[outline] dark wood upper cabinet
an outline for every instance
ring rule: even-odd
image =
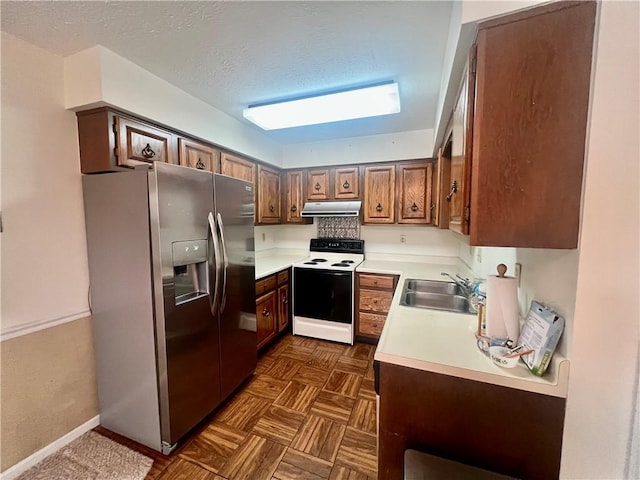
[[[301,213],[305,201],[304,192],[305,172],[302,170],[286,171],[283,176],[284,184],[284,210],[283,219],[285,223],[300,224],[305,224],[312,223],[313,218],[302,218]]]
[[[417,162],[403,162],[396,165],[396,173],[398,212],[398,216],[397,223],[412,224],[430,224],[432,221],[432,215],[435,205],[432,201],[433,163],[425,161],[419,161]]]
[[[232,177],[237,178],[251,182],[255,185],[256,181],[256,163],[250,160],[237,156],[226,153],[221,153],[221,173]]]
[[[444,199],[449,203],[448,220],[449,229],[462,234],[469,234],[471,167],[472,155],[472,139],[475,74],[475,48],[472,48],[463,76],[453,114],[451,140],[450,174],[447,193]]]
[[[596,7],[596,2],[560,2],[493,20],[480,24],[477,42],[477,65],[473,130],[470,217],[470,244],[477,245],[553,248],[576,248],[578,240],[581,195]],[[454,150],[452,154],[452,165],[459,152],[454,127]]]
[[[179,152],[179,164],[185,166],[192,168],[210,171],[215,173],[219,173],[219,160],[220,152],[206,144],[188,139],[184,138],[178,138]]]
[[[334,190],[333,198],[337,200],[359,199],[359,174],[358,176],[359,169],[356,165],[352,167],[338,168],[333,168]]]
[[[384,164],[364,167],[364,223],[393,224],[395,221],[395,175],[396,169],[394,164]]]
[[[330,190],[329,181],[330,177],[329,173],[329,169],[322,169],[318,170],[307,170],[307,199],[310,201],[318,201],[329,200],[330,196]]]
[[[257,222],[260,224],[275,224],[280,223],[281,215],[281,194],[280,175],[279,171],[260,165],[258,167],[258,195],[257,210],[258,214]]]
[[[158,161],[169,163],[177,163],[177,157],[176,136],[171,132],[147,123],[104,108],[100,108],[77,113],[78,128],[81,168],[82,173],[95,173],[115,171],[151,163]]]

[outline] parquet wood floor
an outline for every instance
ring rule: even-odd
[[[255,375],[230,399],[168,457],[129,441],[98,427],[99,432],[126,444],[155,460],[146,480],[372,480],[377,478],[376,423],[376,405],[373,377],[373,346],[365,344],[351,346],[286,335],[259,359]]]

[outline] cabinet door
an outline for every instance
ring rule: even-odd
[[[394,223],[395,219],[394,210],[395,212],[395,165],[383,165],[381,166],[369,166],[365,167],[364,216],[364,223],[373,223],[390,224]]]
[[[277,322],[276,291],[273,290],[261,297],[256,302],[257,349],[259,349],[276,335]]]
[[[300,213],[304,205],[303,187],[304,177],[304,171],[300,170],[296,171],[288,171],[285,175],[285,223],[306,223],[313,220],[301,217]]]
[[[427,224],[431,223],[432,215],[432,195],[433,163],[429,162],[413,162],[409,163],[401,163],[397,165],[398,215],[398,223],[417,224]]]
[[[284,284],[278,288],[278,332],[282,331],[288,326],[289,322],[290,301],[289,300],[289,284]]]
[[[590,90],[593,39],[597,6],[596,2],[579,2],[568,4],[554,2],[546,8],[531,9],[526,18],[512,16],[515,20],[483,24],[478,33],[478,50],[476,110],[474,128],[470,244],[477,245],[547,248],[577,248],[579,235],[583,174]],[[612,117],[612,129],[617,119]],[[552,6],[562,7],[553,11]]]
[[[325,200],[329,199],[329,169],[323,169],[321,170],[311,170],[307,171],[307,199],[312,201]]]
[[[202,143],[183,138],[178,138],[179,150],[179,164],[193,168],[219,173],[218,163],[219,153],[216,149]]]
[[[334,176],[334,196],[335,200],[351,199],[355,199],[359,198],[359,188],[358,167],[349,167],[345,168],[333,168]]]
[[[256,166],[254,162],[243,158],[231,155],[226,153],[221,153],[221,173],[232,177],[242,179],[256,184]]]
[[[463,79],[453,113],[452,130],[452,142],[450,180],[449,192],[446,197],[449,204],[449,229],[465,235],[469,233],[470,201],[471,166],[471,151],[475,74],[472,67],[475,63],[475,50],[472,49],[470,60],[463,74]]]
[[[132,120],[119,116],[115,117],[116,127],[118,134],[118,147],[117,165],[133,166],[156,161],[168,163],[175,163],[174,154],[175,136],[169,132]]]
[[[281,213],[281,203],[280,176],[279,172],[263,166],[259,164],[258,169],[258,218],[258,223],[264,223],[275,224],[280,223]]]

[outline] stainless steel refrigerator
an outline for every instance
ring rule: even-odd
[[[91,304],[101,424],[106,428],[164,453],[170,452],[187,432],[209,414],[255,370],[257,358],[256,347],[253,207],[253,184],[241,180],[204,171],[156,162],[151,170],[123,172],[83,176],[83,186],[89,262]]]

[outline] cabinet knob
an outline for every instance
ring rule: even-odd
[[[383,210],[383,208],[381,204],[379,202],[376,207],[376,211],[379,212]]]
[[[378,280],[374,280],[373,284],[374,282],[374,285],[376,285],[378,284]]]
[[[144,157],[148,159],[153,158],[156,154],[151,148],[149,143],[147,143],[145,147],[142,149],[141,153]]]
[[[345,181],[342,186],[344,189],[348,189],[350,186],[349,182],[347,181]]]
[[[375,299],[374,298],[373,303],[377,304],[379,302],[377,301],[379,300]]]
[[[315,189],[315,190],[319,191],[321,189],[321,185],[318,183],[316,183],[314,187]]]
[[[416,211],[420,208],[416,205],[415,201],[411,207],[410,206],[411,211],[415,212]]]
[[[294,205],[292,205],[291,210],[291,212],[295,213],[297,211],[297,207],[294,203]]]
[[[452,183],[450,192],[447,196],[446,199],[449,203],[450,202],[454,194],[457,193],[457,182],[455,179]]]
[[[266,308],[264,309],[263,310],[262,315],[265,317],[269,317],[270,313]]]
[[[200,158],[198,158],[198,162],[196,164],[196,168],[202,170],[205,168],[205,165]]]

